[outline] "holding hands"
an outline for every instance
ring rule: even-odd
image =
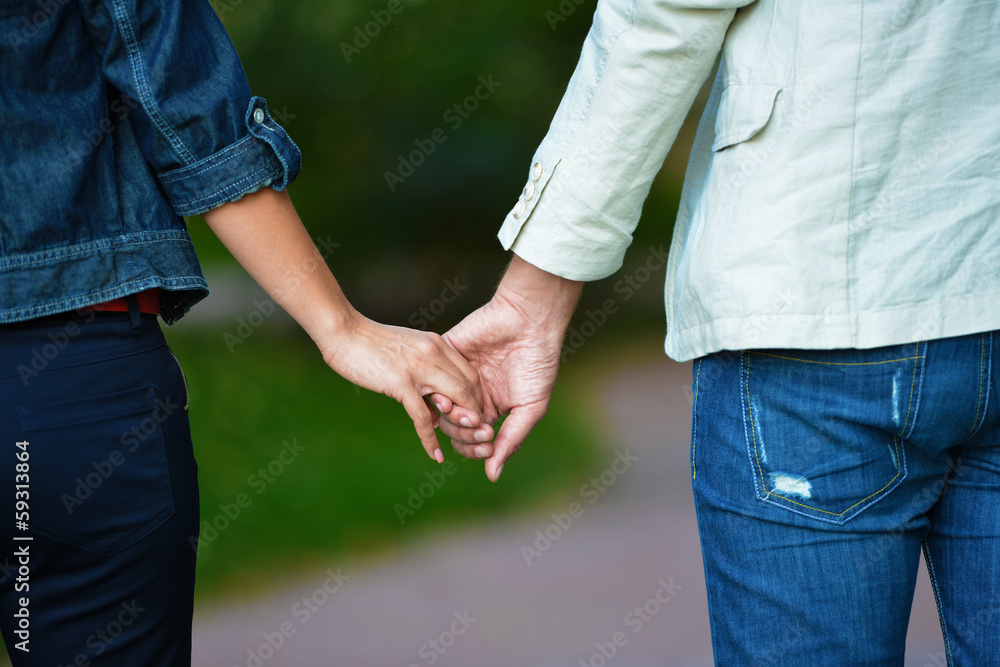
[[[491,481],[497,481],[507,460],[518,450],[530,432],[546,413],[557,375],[563,338],[582,290],[582,282],[571,281],[543,271],[515,255],[492,300],[469,316],[443,336],[478,371],[484,408],[483,421],[492,425],[506,415],[495,441],[490,446],[483,428],[472,428],[461,423],[461,414],[443,412],[440,424],[443,432],[450,437],[455,450],[468,458],[486,458],[486,474]],[[436,402],[445,397],[436,395],[431,398]]]
[[[207,212],[204,220],[255,280],[302,326],[319,348],[326,363],[341,376],[364,388],[388,395],[403,404],[428,455],[439,462],[444,461],[434,430],[439,425],[459,453],[469,458],[485,459],[487,478],[496,482],[504,466],[546,412],[557,375],[563,339],[583,285],[546,272],[515,255],[492,300],[444,335],[379,324],[364,317],[351,306],[299,219],[287,194],[267,188]],[[494,440],[494,423],[507,416]]]

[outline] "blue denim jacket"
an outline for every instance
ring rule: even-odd
[[[266,100],[252,96],[234,47],[207,0],[0,0],[0,324],[62,312],[159,286],[163,320],[172,324],[208,292],[183,219],[267,186],[282,190],[297,176],[302,162],[299,149],[268,113]]]

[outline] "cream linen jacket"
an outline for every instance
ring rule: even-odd
[[[667,320],[666,353],[681,361],[724,349],[769,348],[865,348],[1000,329],[1000,2],[916,0],[676,0],[600,0],[578,65],[547,134],[532,160],[527,186],[498,233],[503,245],[537,267],[570,279],[594,281],[618,270],[650,186],[699,90],[721,52],[721,64],[691,154],[668,263],[665,296]]]

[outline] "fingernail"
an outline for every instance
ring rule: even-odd
[[[475,433],[475,438],[477,442],[486,442],[490,440],[490,434],[485,430],[477,430]]]
[[[443,404],[439,402],[435,402],[435,405],[439,411],[444,411]]]
[[[503,470],[505,464],[501,464],[497,469],[496,478],[494,481],[498,481]]]
[[[472,423],[470,419],[467,417],[462,417],[460,421],[460,425],[467,427],[472,427]]]
[[[444,459],[444,457],[441,449],[439,448],[435,450],[434,455],[434,459],[439,463],[443,463]]]
[[[482,458],[486,458],[490,455],[489,448],[484,445],[481,445],[475,448],[475,452],[477,456]]]

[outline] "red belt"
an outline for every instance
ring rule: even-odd
[[[159,288],[152,288],[136,294],[140,312],[144,314],[160,315]],[[118,312],[129,312],[128,297],[123,297],[88,306],[83,308],[83,310],[105,311]]]

